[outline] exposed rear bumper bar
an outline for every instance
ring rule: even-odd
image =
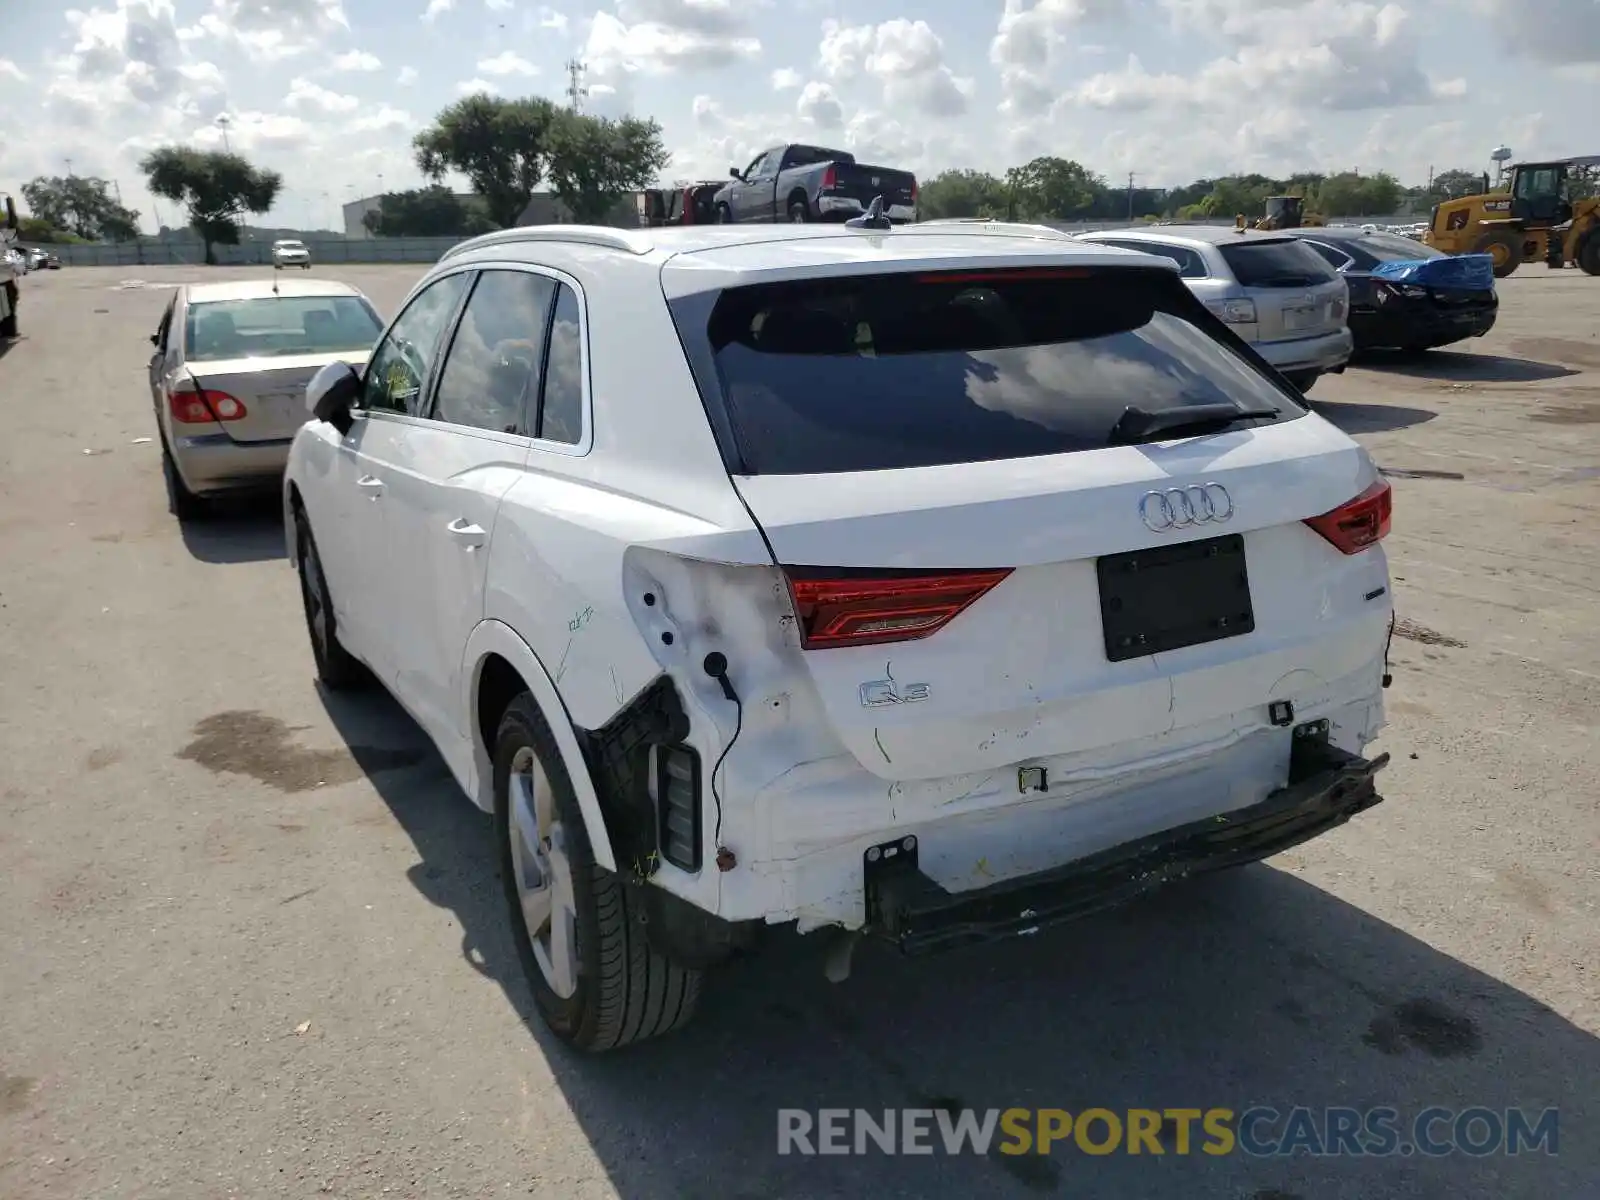
[[[1381,802],[1373,778],[1390,760],[1387,753],[1370,760],[1339,750],[1327,740],[1324,722],[1295,729],[1288,783],[1254,806],[1109,848],[1068,865],[959,894],[950,893],[918,868],[914,838],[871,849],[864,862],[868,931],[895,943],[907,954],[920,955],[974,943],[1030,935],[1049,925],[1117,906],[1180,879],[1269,857],[1317,836]]]

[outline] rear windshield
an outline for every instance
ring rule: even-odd
[[[1310,248],[1293,239],[1251,242],[1244,241],[1225,243],[1218,248],[1239,284],[1248,288],[1304,287],[1331,281],[1338,277],[1331,266]]]
[[[740,471],[750,474],[797,474],[879,470],[1028,457],[1102,448],[1125,409],[1231,403],[1299,417],[1303,412],[1273,380],[1188,319],[1195,305],[1171,272],[1135,269],[1093,273],[1079,269],[895,275],[758,285],[722,291],[700,332],[687,326],[695,307],[680,300],[673,307],[686,345],[707,344],[714,380]]]
[[[1417,241],[1394,234],[1374,233],[1365,235],[1353,241],[1352,248],[1378,262],[1401,261],[1412,261],[1445,256],[1443,252]]]
[[[185,358],[193,363],[246,357],[363,351],[370,349],[383,329],[375,310],[362,298],[351,296],[286,296],[194,303],[189,306],[185,326]]]

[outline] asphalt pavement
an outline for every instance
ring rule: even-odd
[[[1390,552],[1399,610],[1381,807],[1280,858],[1024,942],[912,963],[869,947],[844,985],[824,981],[821,943],[786,935],[714,979],[699,1019],[681,1035],[598,1060],[570,1054],[538,1027],[506,928],[487,820],[457,791],[434,750],[388,698],[320,696],[274,505],[247,505],[184,529],[167,512],[145,380],[148,341],[172,284],[263,269],[71,268],[23,280],[21,340],[0,345],[0,1194],[7,1200],[345,1196],[806,1200],[824,1197],[1240,1197],[1244,1200],[1539,1199],[1593,1195],[1600,1176],[1600,635],[1600,279],[1530,267],[1503,284],[1500,327],[1469,347],[1351,370],[1313,392],[1325,414],[1368,444],[1397,489]],[[1559,1111],[1558,1153],[1255,1157],[1168,1153],[1029,1156],[779,1156],[779,1108],[1246,1108],[1250,1106]],[[391,314],[422,267],[331,267]]]

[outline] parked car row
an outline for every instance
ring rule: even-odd
[[[1184,242],[1223,286],[1202,296],[1173,258],[1014,225],[624,229],[555,226],[508,229],[456,246],[425,274],[385,330],[358,292],[314,281],[179,288],[153,340],[151,385],[174,497],[278,479],[316,670],[329,689],[379,681],[425,729],[467,796],[494,815],[505,907],[540,1013],[561,1039],[595,1051],[678,1029],[695,1011],[704,975],[775,924],[841,932],[828,973],[842,979],[856,938],[872,934],[912,954],[1021,935],[1183,877],[1273,855],[1380,802],[1365,749],[1380,727],[1392,606],[1382,541],[1391,526],[1391,491],[1365,450],[1306,406],[1256,347],[1284,340],[1333,344],[1328,356],[1281,360],[1332,369],[1344,344],[1330,324],[1344,286],[1321,256],[1287,238]]]
[[[43,269],[60,269],[61,265],[59,257],[53,253],[37,247],[32,248],[16,246],[9,246],[4,250],[14,269],[21,274]]]

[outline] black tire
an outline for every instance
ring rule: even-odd
[[[730,205],[723,203],[718,203],[715,210],[718,224],[729,224],[733,223],[733,218]]]
[[[1497,278],[1504,278],[1513,274],[1522,263],[1523,257],[1522,239],[1519,234],[1507,231],[1495,231],[1479,239],[1474,248],[1474,252],[1495,255],[1498,248],[1502,255],[1496,258],[1494,273]]]
[[[162,469],[170,513],[181,523],[201,521],[211,514],[210,506],[204,498],[192,492],[183,481],[164,438],[162,442]]]
[[[20,336],[18,307],[19,297],[19,292],[14,282],[9,282],[4,285],[6,291],[9,311],[9,315],[0,321],[0,338],[13,339]]]
[[[1575,258],[1580,269],[1591,276],[1600,276],[1600,229],[1596,229],[1585,236],[1577,248]]]
[[[1312,371],[1308,372],[1299,372],[1287,374],[1285,378],[1303,395],[1308,393],[1321,376],[1320,372]]]
[[[807,202],[796,200],[790,203],[788,207],[788,218],[791,223],[807,223],[811,220]]]
[[[678,1030],[690,1021],[698,1004],[703,973],[673,964],[649,946],[633,886],[595,863],[587,831],[563,761],[545,719],[530,694],[525,691],[511,701],[499,724],[492,758],[496,832],[500,870],[519,957],[539,1011],[549,1028],[563,1041],[586,1052],[603,1052]],[[510,775],[513,761],[523,749],[531,750],[549,782],[555,814],[562,825],[576,908],[575,930],[578,976],[574,995],[563,999],[549,986],[535,956],[518,889],[511,842]]]
[[[370,677],[361,663],[340,645],[333,607],[314,538],[305,514],[298,512],[294,516],[296,539],[298,572],[307,627],[319,681],[332,692],[355,690],[365,685]]]

